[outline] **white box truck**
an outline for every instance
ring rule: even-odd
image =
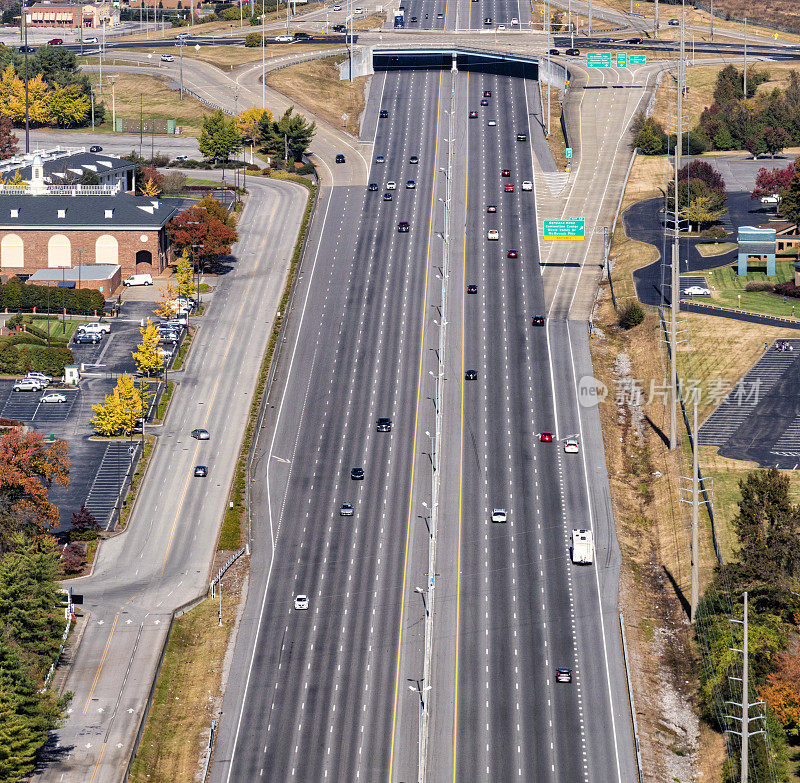
[[[571,550],[572,562],[575,564],[591,564],[593,561],[593,535],[591,530],[579,529],[572,530],[572,543]]]

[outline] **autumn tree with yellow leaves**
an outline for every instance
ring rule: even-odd
[[[98,432],[108,437],[117,435],[128,436],[132,434],[138,421],[144,418],[148,401],[151,396],[149,389],[143,384],[136,386],[132,375],[123,372],[111,394],[106,396],[103,404],[92,405],[95,416],[92,420],[92,424]]]
[[[163,361],[158,352],[159,342],[159,335],[157,327],[148,318],[145,326],[140,328],[140,333],[142,337],[142,341],[132,353],[134,361],[139,372],[148,376],[157,371],[161,368]]]

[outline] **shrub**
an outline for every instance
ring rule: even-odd
[[[65,574],[73,574],[80,573],[86,564],[86,557],[83,547],[77,543],[70,543],[63,549],[61,557],[61,564]]]
[[[722,238],[727,237],[727,231],[721,226],[713,226],[703,230],[700,234],[700,237],[705,238]]]
[[[644,321],[645,315],[644,310],[638,302],[632,301],[623,306],[619,312],[619,325],[626,330],[631,329],[640,324]]]
[[[71,522],[71,529],[69,535],[71,541],[84,541],[95,540],[98,536],[100,530],[100,526],[93,514],[89,511],[84,502],[78,512],[73,512]]]
[[[775,284],[768,281],[750,281],[745,285],[745,290],[749,292],[773,292],[775,289]]]
[[[172,195],[181,193],[185,187],[187,178],[186,175],[180,172],[171,172],[164,177],[163,190],[164,194]]]
[[[262,36],[260,32],[252,32],[247,34],[244,45],[249,48],[260,47],[262,44]]]
[[[800,289],[791,281],[781,283],[774,285],[774,294],[795,298],[800,298]]]
[[[79,314],[89,314],[103,311],[105,303],[104,297],[100,292],[86,289],[57,289],[51,286],[24,284],[19,278],[13,277],[4,284],[0,284],[0,308],[6,308],[11,311],[22,310],[29,311],[35,308],[39,311],[46,311],[49,300],[51,311],[61,310],[62,302],[68,313]]]

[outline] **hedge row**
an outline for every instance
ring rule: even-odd
[[[11,278],[6,284],[0,284],[0,309],[6,309],[10,311],[25,310],[47,311],[49,303],[50,312],[61,312],[62,304],[68,313],[82,313],[103,312],[105,300],[101,292],[87,289],[71,289],[48,286],[24,284],[17,278]]]
[[[72,351],[65,347],[50,347],[26,344],[22,345],[15,345],[5,341],[0,344],[0,373],[17,375],[32,371],[38,371],[56,377],[63,376],[65,365],[72,364],[74,360]]]

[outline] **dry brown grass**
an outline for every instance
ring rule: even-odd
[[[359,19],[355,19],[353,23],[353,28],[357,30],[373,30],[381,28],[386,18],[385,14],[375,13]]]
[[[343,129],[350,134],[357,137],[360,131],[360,117],[364,110],[365,101],[364,90],[367,77],[359,77],[352,82],[339,80],[339,71],[335,64],[343,61],[344,55],[330,58],[315,60],[291,66],[269,73],[267,77],[267,82],[269,86],[287,96],[299,106],[304,107],[333,126],[339,128],[343,128],[342,114],[346,113],[348,117]]]
[[[559,171],[565,171],[567,163],[566,152],[566,144],[560,121],[561,112],[560,97],[560,90],[544,85],[542,85],[542,93],[543,105],[547,106],[547,91],[550,90],[550,127],[551,131],[548,141],[548,145]]]

